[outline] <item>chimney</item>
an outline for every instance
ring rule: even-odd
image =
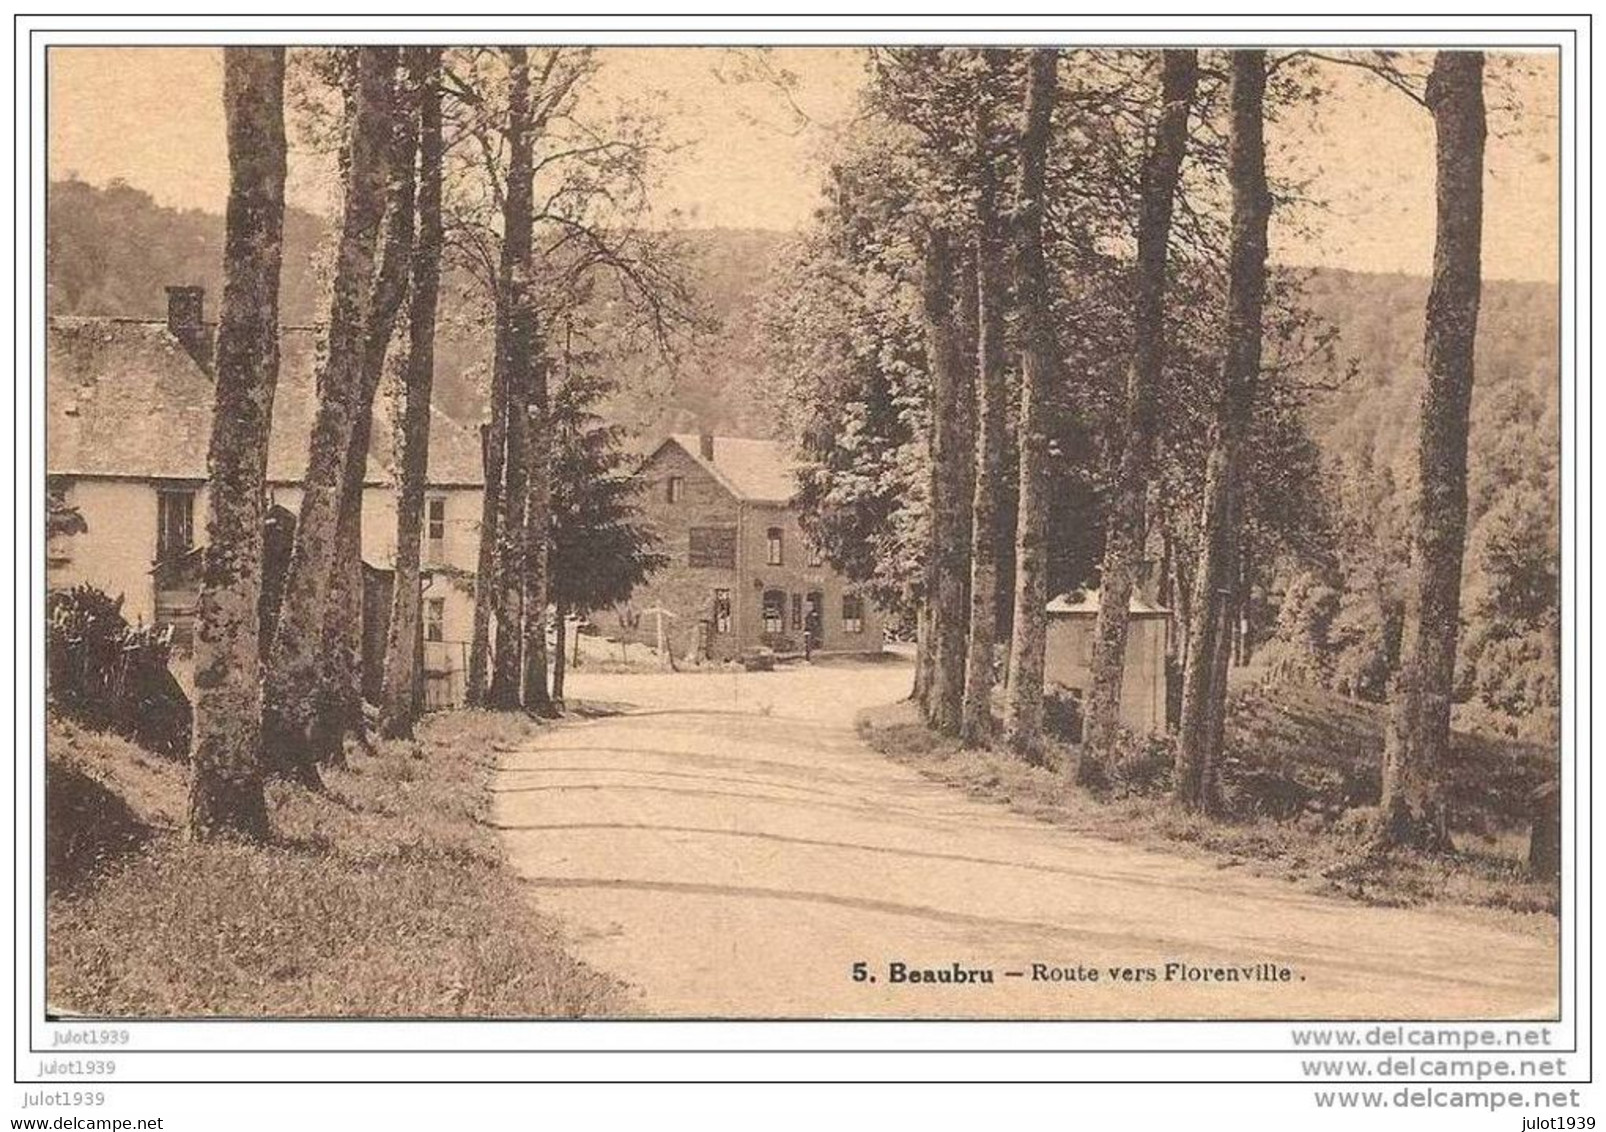
[[[713,462],[715,457],[715,438],[711,432],[704,431],[699,433],[699,445],[701,457],[706,461]]]
[[[167,327],[202,368],[210,372],[212,364],[212,344],[210,335],[203,321],[205,292],[204,287],[195,285],[166,287],[168,304]]]

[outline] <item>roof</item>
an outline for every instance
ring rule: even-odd
[[[1063,594],[1049,601],[1046,608],[1049,615],[1097,617],[1100,607],[1100,590],[1094,586]],[[1129,601],[1129,617],[1166,617],[1170,615],[1170,609],[1149,602],[1134,592]]]
[[[160,321],[55,316],[48,320],[46,368],[47,472],[66,475],[205,480],[213,404],[213,380]],[[298,483],[303,479],[316,402],[317,335],[310,329],[288,328],[281,333],[280,371],[274,401],[268,463],[269,482]],[[435,408],[432,417],[428,481],[433,485],[479,486],[483,481],[478,440],[470,430]],[[395,470],[389,398],[377,397],[366,474],[369,483],[391,483]]]
[[[779,441],[717,436],[713,438],[714,457],[711,461],[702,457],[700,439],[697,434],[673,434],[663,442],[677,444],[690,458],[707,471],[740,501],[782,505],[790,503],[798,491],[797,475],[799,464]]]

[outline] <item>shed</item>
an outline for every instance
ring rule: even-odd
[[[1166,653],[1171,611],[1134,594],[1129,603],[1128,636],[1120,707],[1122,723],[1138,735],[1164,732],[1167,722]],[[1082,701],[1090,690],[1093,644],[1100,600],[1097,588],[1086,588],[1058,596],[1047,603],[1048,623],[1045,660],[1045,684],[1060,688],[1074,700]]]

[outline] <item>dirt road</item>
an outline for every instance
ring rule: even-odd
[[[495,811],[517,868],[534,883],[540,906],[563,921],[580,956],[638,987],[640,1013],[686,1017],[1460,1018],[1552,1015],[1557,964],[1551,940],[1499,931],[1443,913],[1375,908],[1302,894],[1288,885],[1050,827],[926,780],[866,749],[853,733],[852,718],[861,707],[898,698],[908,688],[908,666],[884,663],[736,675],[571,676],[571,696],[633,703],[631,713],[564,725],[503,756]]]

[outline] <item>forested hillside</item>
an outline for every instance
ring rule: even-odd
[[[708,324],[696,333],[676,337],[668,355],[639,343],[595,342],[586,351],[617,372],[623,386],[611,405],[615,416],[643,436],[704,425],[742,435],[763,435],[773,427],[748,378],[761,366],[761,346],[752,314],[783,233],[720,229],[687,232],[679,238]],[[216,318],[222,290],[223,216],[160,206],[145,191],[120,182],[101,188],[76,179],[51,183],[47,224],[49,312],[53,314],[94,315],[158,319],[165,315],[165,286],[195,283],[207,288],[209,317]],[[437,400],[461,420],[477,422],[483,414],[490,348],[479,324],[483,314],[466,277],[448,267],[441,312]],[[310,326],[325,315],[321,281],[327,271],[330,226],[323,218],[292,208],[287,210],[280,314],[287,324]]]
[[[1482,290],[1468,461],[1468,525],[1457,692],[1468,722],[1533,739],[1555,740],[1559,697],[1559,389],[1558,290],[1546,285],[1488,280]],[[1339,391],[1314,401],[1309,412],[1312,435],[1323,448],[1328,512],[1337,571],[1284,578],[1288,591],[1278,610],[1274,658],[1298,668],[1305,678],[1366,699],[1381,700],[1398,651],[1409,498],[1414,494],[1426,279],[1318,271],[1305,282],[1308,305],[1338,331],[1338,358],[1356,369]]]
[[[47,296],[50,313],[156,318],[165,316],[165,285],[198,284],[205,286],[215,318],[223,281],[223,216],[198,210],[162,208],[142,189],[117,181],[103,188],[78,180],[59,180],[49,185],[47,224]],[[282,320],[291,325],[310,325],[322,316],[324,300],[319,282],[319,261],[330,226],[318,216],[293,208],[286,209],[280,308]]]
[[[166,284],[195,282],[206,286],[214,305],[222,290],[222,216],[158,206],[146,192],[119,182],[103,188],[70,179],[51,183],[47,238],[50,265],[48,299],[51,313],[160,318],[164,310]],[[1314,315],[1339,331],[1337,380],[1351,359],[1359,370],[1340,392],[1318,399],[1311,408],[1312,432],[1327,454],[1338,456],[1370,451],[1378,464],[1405,470],[1414,440],[1426,278],[1317,269],[1304,274],[1305,298]],[[764,357],[755,312],[786,232],[717,229],[688,232],[684,241],[712,328],[698,343],[684,345],[674,386],[657,399],[625,397],[633,424],[701,420],[723,430],[757,435],[768,431],[775,418],[761,396]],[[1539,407],[1535,426],[1555,437],[1557,350],[1557,291],[1542,284],[1489,281],[1484,285],[1474,437],[1501,426],[1512,397]],[[287,323],[306,325],[320,318],[320,270],[329,225],[320,217],[294,209],[288,210],[281,313]],[[1481,462],[1474,456],[1472,474],[1477,485]],[[466,402],[452,408],[471,416]]]

